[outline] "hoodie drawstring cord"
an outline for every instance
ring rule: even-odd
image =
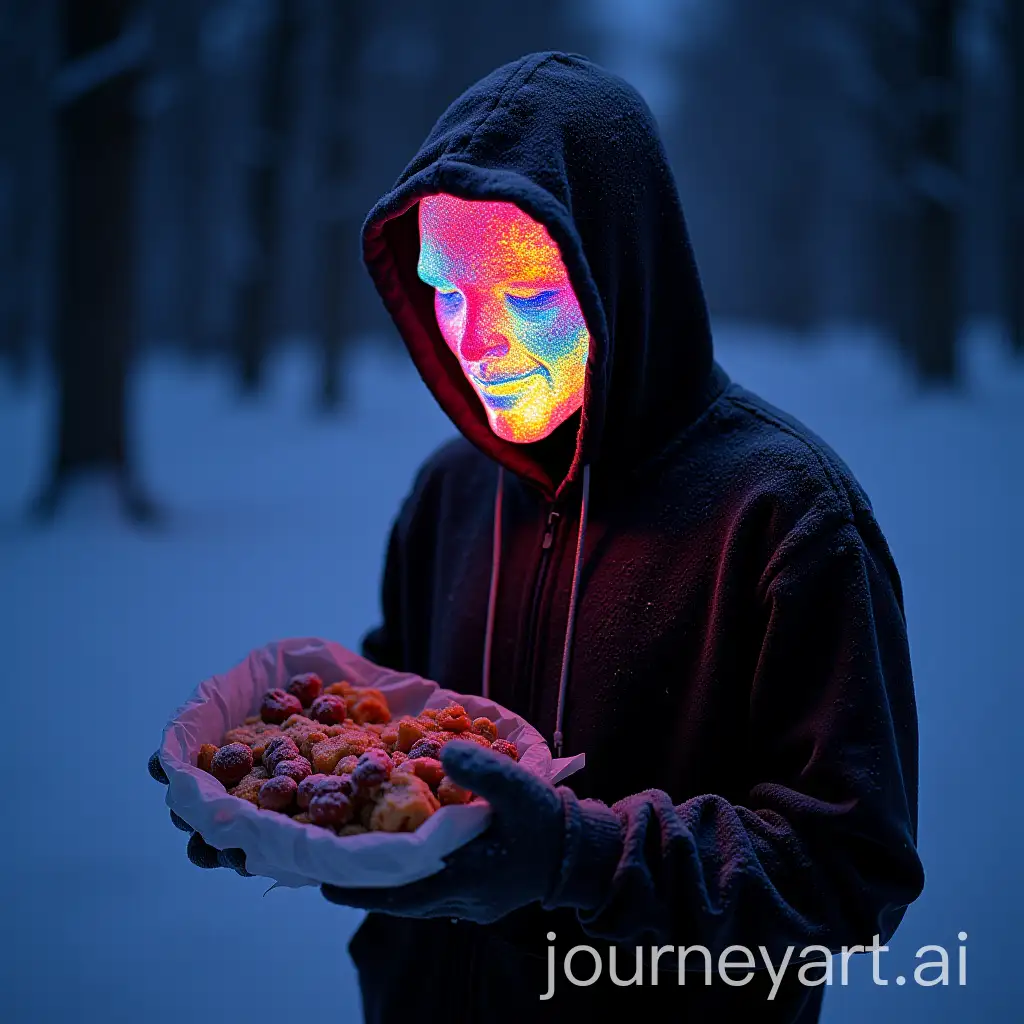
[[[555,756],[562,757],[564,705],[570,662],[586,528],[589,508],[590,465],[583,466],[583,489],[578,537],[561,669],[553,743]],[[501,530],[503,482],[504,468],[499,466],[495,503],[491,574],[484,651],[483,680],[483,697],[490,698],[490,672],[496,602],[501,555]]]
[[[494,621],[501,555],[502,500],[504,467],[499,464],[498,471],[498,479],[495,499],[491,573],[485,639],[482,692],[484,697],[490,699],[490,671]]]
[[[587,463],[583,468],[583,489],[577,546],[563,654],[557,706],[555,731],[553,736],[555,757],[561,757],[563,738],[562,730],[565,694],[567,685],[576,612],[578,591],[583,559],[584,540],[589,508],[589,495],[590,467]]]

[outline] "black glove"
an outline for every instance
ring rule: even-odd
[[[180,830],[190,834],[186,850],[189,859],[194,865],[205,869],[221,867],[230,868],[243,877],[252,877],[245,867],[245,854],[243,850],[234,848],[221,851],[207,844],[201,835],[171,809],[170,814],[172,823]],[[168,785],[169,781],[159,761],[158,755],[155,751],[148,761],[148,771],[152,778],[164,785]]]

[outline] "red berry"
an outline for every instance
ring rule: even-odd
[[[331,694],[325,694],[315,699],[312,703],[310,711],[312,718],[319,723],[327,725],[342,724],[347,716],[347,708],[345,700],[339,696]]]
[[[323,687],[322,679],[315,673],[310,672],[298,675],[292,678],[287,687],[288,692],[297,697],[304,708],[308,708],[321,694]]]
[[[253,755],[249,747],[241,743],[232,743],[218,749],[212,758],[210,766],[210,773],[227,787],[234,786],[251,771],[253,764]]]
[[[297,745],[289,736],[276,736],[264,749],[262,761],[264,766],[272,776],[275,772],[277,767],[281,762],[299,759],[301,755]]]
[[[348,797],[343,792],[324,792],[314,796],[309,805],[308,812],[311,822],[318,825],[332,826],[343,825],[349,822],[353,816],[353,807]]]
[[[517,762],[519,758],[519,753],[515,744],[509,740],[498,738],[491,743],[491,749],[510,757]]]
[[[432,739],[424,738],[415,742],[408,752],[408,757],[411,759],[426,757],[435,759],[439,759],[442,744]]]
[[[265,809],[284,812],[290,809],[294,801],[297,789],[297,784],[295,780],[285,775],[279,775],[267,780],[260,788],[258,795],[259,806]]]
[[[287,776],[293,779],[298,784],[310,776],[312,770],[309,762],[304,758],[301,757],[296,759],[289,759],[278,762],[273,773],[275,777],[282,776]]]
[[[263,698],[260,711],[261,718],[264,722],[272,724],[280,724],[292,715],[300,713],[303,709],[299,698],[281,689],[273,689],[266,693]]]
[[[321,781],[330,777],[324,774],[318,773],[316,774],[311,774],[299,782],[296,799],[299,808],[304,810],[309,807],[310,802],[317,791],[317,784]]]

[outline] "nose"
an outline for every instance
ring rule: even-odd
[[[459,355],[463,362],[477,363],[489,359],[499,358],[507,354],[510,348],[509,341],[500,331],[495,329],[495,317],[482,308],[473,309],[471,304],[468,309],[463,333],[459,343]]]

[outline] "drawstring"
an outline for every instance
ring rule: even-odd
[[[588,514],[590,467],[588,463],[583,469],[583,491],[577,547],[571,592],[560,679],[554,737],[555,757],[561,757],[563,737],[562,732],[564,701],[566,691],[577,602],[578,589],[582,566],[585,532]]]
[[[586,527],[589,509],[590,467],[588,463],[583,469],[583,489],[579,529],[567,624],[564,645],[557,705],[555,730],[553,740],[556,757],[562,757],[564,701],[567,685],[581,571]],[[490,698],[490,672],[494,622],[501,554],[501,531],[503,476],[503,467],[499,465],[497,490],[495,500],[492,562],[484,652],[483,679],[483,697]]]
[[[495,499],[492,553],[492,563],[485,638],[482,693],[485,698],[490,698],[490,674],[493,631],[501,553],[501,531],[503,482],[504,466],[498,465],[498,480]]]

